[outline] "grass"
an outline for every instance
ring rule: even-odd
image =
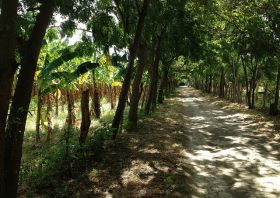
[[[59,106],[59,115],[56,116],[53,109],[51,116],[52,116],[53,131],[51,141],[49,142],[45,142],[46,134],[44,127],[42,125],[40,131],[41,143],[36,145],[35,142],[35,135],[36,119],[35,102],[31,103],[30,113],[27,120],[23,148],[23,152],[20,176],[20,194],[21,194],[27,197],[34,197],[37,192],[39,191],[44,194],[44,189],[56,188],[59,192],[55,192],[58,197],[62,196],[67,185],[62,182],[60,182],[61,178],[65,177],[66,169],[65,163],[69,163],[74,174],[76,172],[81,172],[80,170],[85,168],[84,165],[89,157],[95,156],[96,160],[99,157],[97,153],[99,153],[105,140],[110,138],[110,130],[109,125],[114,115],[114,110],[110,110],[110,104],[106,103],[103,99],[101,108],[102,116],[100,120],[92,119],[91,128],[88,136],[87,141],[83,147],[80,146],[78,140],[79,136],[80,111],[76,108],[76,116],[77,122],[71,133],[69,145],[69,159],[65,160],[65,150],[66,146],[65,141],[65,134],[66,132],[64,128],[67,112],[66,105],[62,106]],[[43,109],[42,116],[44,116],[45,109]],[[79,107],[78,102],[75,107]]]
[[[110,103],[103,99],[101,102],[102,106],[101,108],[102,116],[99,120],[92,118],[91,127],[86,143],[81,147],[78,140],[80,132],[79,127],[81,116],[78,108],[80,104],[78,103],[75,104],[76,122],[75,127],[71,132],[69,146],[69,156],[67,160],[65,157],[65,147],[66,149],[65,136],[66,132],[64,128],[67,114],[67,106],[59,106],[59,116],[55,115],[54,108],[51,113],[53,128],[52,138],[50,142],[45,142],[46,134],[44,127],[42,125],[40,132],[41,140],[41,144],[35,144],[36,113],[35,109],[36,103],[32,101],[29,115],[27,120],[26,129],[23,147],[23,153],[20,176],[20,194],[26,197],[32,197],[43,194],[53,197],[67,197],[66,192],[70,192],[67,189],[67,183],[71,177],[80,177],[85,171],[92,161],[99,161],[101,158],[104,141],[111,138],[111,130],[109,125],[114,117],[115,110],[111,110]],[[129,107],[124,112],[123,128],[127,128],[128,124],[127,116]],[[145,115],[143,109],[140,109],[139,114],[139,120],[145,117],[149,117],[152,115]],[[70,176],[67,168],[70,164],[71,171],[71,176]],[[42,115],[44,118],[45,109],[43,109]]]

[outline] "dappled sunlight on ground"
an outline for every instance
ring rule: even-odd
[[[211,102],[206,101],[199,92],[191,88],[181,88],[176,96],[168,101],[165,105],[160,107],[155,114],[141,121],[137,131],[121,134],[116,141],[108,141],[105,146],[104,159],[90,167],[86,176],[76,181],[76,185],[82,186],[78,193],[74,192],[73,196],[88,197],[134,197],[156,198],[160,197],[221,198],[275,198],[280,197],[280,148],[278,140],[272,138],[271,134],[275,133],[273,129],[273,123],[264,121],[256,122],[253,116],[244,112],[237,112],[231,109],[222,108]]]
[[[197,100],[189,101],[189,109],[188,107],[185,119],[191,120],[186,125],[189,130],[187,131],[192,139],[189,146],[191,150],[187,155],[196,171],[195,181],[206,191],[198,197],[255,197],[280,197],[280,164],[279,145],[268,137],[266,133],[273,132],[273,122],[255,122],[250,114],[242,113],[238,113],[231,111],[226,111],[225,108],[220,108],[213,104],[205,103],[197,104]],[[190,90],[185,94],[193,95],[197,94],[195,90]]]

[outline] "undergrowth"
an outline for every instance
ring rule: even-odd
[[[23,194],[27,197],[33,197],[37,194],[43,194],[48,195],[45,197],[65,197],[64,193],[67,192],[67,181],[80,176],[81,172],[84,172],[93,160],[97,161],[101,160],[104,142],[109,139],[111,139],[112,132],[109,126],[104,123],[102,126],[96,129],[91,129],[89,135],[85,144],[81,146],[78,141],[79,129],[75,128],[70,131],[70,136],[68,148],[69,148],[69,153],[66,157],[66,148],[65,137],[66,131],[57,131],[57,139],[49,143],[43,143],[37,147],[29,148],[29,157],[23,161],[20,174],[20,194]]]

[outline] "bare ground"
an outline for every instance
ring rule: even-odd
[[[202,96],[200,92],[191,88],[181,87],[176,96],[170,99],[151,116],[141,121],[141,128],[137,131],[121,134],[115,142],[107,142],[102,161],[94,164],[89,168],[87,173],[83,175],[77,180],[69,181],[69,197],[114,197],[118,198],[155,197],[179,197],[234,198],[275,198],[280,197],[280,150],[279,137],[273,129],[273,122],[253,115],[249,112],[224,106],[217,105],[217,101]]]

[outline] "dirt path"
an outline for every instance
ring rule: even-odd
[[[180,88],[179,93],[171,99],[153,115],[142,122],[142,128],[134,132],[121,135],[116,142],[107,143],[105,151],[105,157],[101,163],[97,163],[79,183],[79,190],[75,181],[72,185],[75,192],[72,197],[114,197],[118,198],[141,197],[186,197],[199,198],[203,197],[212,198],[273,198],[280,197],[280,147],[278,142],[269,136],[273,131],[270,123],[254,121],[251,115],[225,109],[211,103],[201,96],[198,91],[190,88]]]

